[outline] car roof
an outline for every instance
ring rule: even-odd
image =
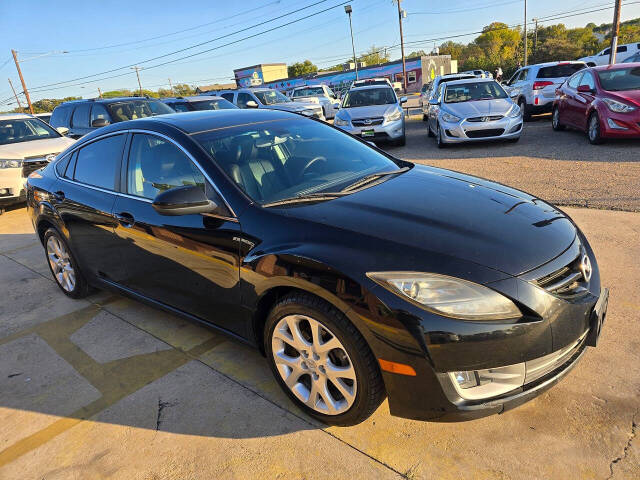
[[[294,113],[269,109],[226,109],[224,110],[209,110],[168,114],[115,123],[113,125],[113,130],[120,130],[150,126],[155,123],[174,126],[188,134],[193,134],[232,127],[276,120],[297,119],[307,118]]]
[[[455,85],[459,85],[473,83],[496,83],[494,79],[486,78],[479,78],[473,77],[475,78],[468,78],[455,80],[451,81],[447,81],[446,84],[448,86]]]
[[[363,90],[374,89],[387,88],[393,90],[393,88],[387,84],[376,84],[374,85],[368,85],[356,86],[351,88],[350,91]]]
[[[165,102],[170,101],[188,101],[186,102],[194,101],[219,100],[224,100],[223,98],[215,95],[199,95],[197,96],[173,97],[166,97],[159,99]]]
[[[526,67],[522,67],[522,68],[531,67],[542,67],[555,66],[565,64],[585,64],[585,62],[581,61],[577,60],[579,61],[557,61],[541,63],[537,64],[527,65]]]
[[[322,84],[308,84],[308,85],[296,87],[295,87],[291,90],[297,90],[307,88],[316,88],[321,87],[324,85]]]
[[[600,66],[590,67],[591,70],[599,71],[612,70],[634,68],[640,67],[640,62],[630,62],[628,63],[620,63],[612,65],[604,65]]]
[[[0,120],[10,120],[19,119],[34,118],[34,116],[29,114],[19,113],[3,113],[1,114],[0,115]]]

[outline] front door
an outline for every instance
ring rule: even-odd
[[[577,100],[576,107],[576,113],[575,124],[581,129],[586,131],[587,127],[588,119],[587,115],[590,110],[591,105],[595,99],[595,95],[596,87],[594,78],[591,72],[585,71],[581,79],[579,86],[585,86],[590,88],[590,92],[577,92],[576,99]]]
[[[122,182],[124,195],[117,199],[113,210],[119,222],[115,231],[118,239],[126,245],[123,249],[123,259],[126,265],[126,277],[117,282],[122,286],[148,298],[215,324],[243,337],[248,335],[247,325],[240,322],[239,273],[239,252],[240,224],[231,216],[222,200],[187,153],[167,138],[144,133],[135,133],[132,137]],[[197,185],[202,187],[210,199],[220,206],[220,215],[194,214],[178,216],[162,216],[153,209],[152,202],[157,194],[171,188],[186,185]]]

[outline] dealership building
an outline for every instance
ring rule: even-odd
[[[287,67],[283,62],[276,64],[261,64],[234,70],[234,75],[237,87],[263,86],[280,90],[288,90],[295,87],[311,84],[325,84],[335,91],[348,87],[356,78],[355,69],[349,69],[345,71],[321,73],[293,78],[288,78]],[[435,76],[452,73],[457,73],[457,60],[452,60],[450,55],[431,55],[409,58],[405,60],[407,76],[407,93],[418,92],[424,83],[430,82]],[[362,79],[378,77],[386,77],[392,82],[403,82],[403,69],[401,59],[383,64],[358,68],[358,79]]]

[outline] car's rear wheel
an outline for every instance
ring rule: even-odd
[[[559,109],[558,107],[554,107],[552,114],[552,127],[554,131],[561,131],[565,129],[565,125],[562,124],[560,120],[560,116]]]
[[[87,283],[79,269],[76,261],[67,243],[57,230],[53,228],[49,228],[44,234],[43,241],[50,270],[59,288],[69,297],[78,299],[87,296],[90,290]]]
[[[360,423],[371,415],[384,398],[383,382],[375,358],[361,334],[341,312],[322,300],[307,294],[300,293],[286,296],[276,304],[270,313],[265,325],[265,350],[274,375],[282,388],[303,411],[324,423],[345,426]]]
[[[594,112],[590,115],[587,128],[587,135],[590,143],[595,145],[603,143],[603,139],[601,135],[600,122],[598,114]]]

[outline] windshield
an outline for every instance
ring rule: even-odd
[[[159,101],[139,100],[126,100],[128,101],[116,102],[107,104],[107,108],[115,122],[124,121],[164,114],[175,113],[175,111],[164,103]]]
[[[444,96],[444,103],[458,103],[470,101],[491,100],[508,98],[506,92],[495,82],[478,82],[474,83],[468,83],[453,85],[447,85]]]
[[[14,119],[12,120],[0,120],[0,145],[11,144],[43,139],[58,138],[62,135],[43,122],[37,119]]]
[[[611,91],[617,91],[636,90],[640,89],[640,67],[632,67],[628,68],[602,71],[597,71],[601,86],[604,90]]]
[[[397,99],[393,90],[389,87],[383,87],[381,88],[368,88],[366,89],[349,91],[346,96],[342,106],[344,108],[378,105],[393,104],[397,103]]]
[[[263,105],[269,105],[288,102],[291,102],[291,100],[277,90],[270,90],[268,91],[257,91],[253,92]]]
[[[325,93],[322,87],[311,87],[302,89],[293,92],[293,97],[314,96],[325,96]]]
[[[230,102],[224,99],[215,99],[213,100],[196,101],[190,102],[194,110],[210,110],[233,109],[238,108]]]
[[[370,174],[398,170],[398,165],[366,144],[327,125],[317,122],[288,119],[245,125],[201,133],[194,137],[214,159],[233,181],[254,201],[263,204],[320,192],[335,192]]]

